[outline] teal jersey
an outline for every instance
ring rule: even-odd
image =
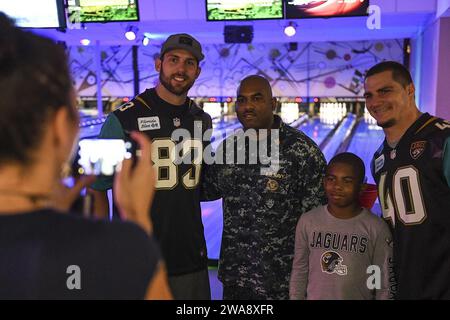
[[[450,188],[450,137],[448,137],[445,142],[444,144],[443,167],[443,172],[448,185]]]
[[[113,112],[108,116],[105,122],[102,127],[101,131],[98,138],[103,139],[126,139],[124,131],[120,122]],[[92,186],[93,189],[101,191],[105,191],[112,188],[113,182],[113,177],[107,176],[101,176],[96,180]]]

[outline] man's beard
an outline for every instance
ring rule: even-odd
[[[173,94],[178,96],[182,96],[186,94],[190,89],[193,85],[195,80],[193,80],[189,82],[184,86],[180,87],[176,87],[172,86],[170,82],[171,78],[167,77],[164,73],[162,66],[161,67],[161,71],[159,77],[160,82],[167,90]],[[186,75],[182,75],[180,76],[186,77]]]
[[[387,121],[383,123],[378,123],[377,121],[377,125],[380,127],[384,129],[392,127],[396,124],[396,120],[394,119],[391,119],[387,120]]]

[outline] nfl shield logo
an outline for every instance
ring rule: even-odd
[[[198,129],[201,129],[202,127],[202,121],[194,121],[195,124]]]
[[[390,157],[391,159],[395,159],[396,157],[396,149],[393,149],[390,153]]]
[[[173,121],[173,123],[175,127],[179,127],[181,124],[180,119],[178,118],[174,118]]]
[[[425,150],[426,142],[427,141],[418,141],[412,143],[410,149],[410,153],[411,157],[415,160],[419,157],[420,157],[424,150]]]

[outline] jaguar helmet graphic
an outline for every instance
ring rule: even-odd
[[[337,252],[331,251],[327,251],[322,254],[321,258],[321,262],[322,272],[326,273],[331,274],[335,273],[339,275],[347,275],[347,266],[342,264],[343,263],[343,259]]]

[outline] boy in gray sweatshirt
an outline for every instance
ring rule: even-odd
[[[360,158],[351,153],[341,153],[334,157],[328,165],[324,183],[328,204],[316,208],[301,216],[297,225],[295,241],[295,253],[290,281],[290,299],[348,299],[352,300],[367,299],[392,299],[395,289],[395,283],[393,275],[392,246],[392,237],[387,224],[381,219],[366,209],[361,207],[358,200],[359,194],[362,190],[365,173],[364,163]]]

